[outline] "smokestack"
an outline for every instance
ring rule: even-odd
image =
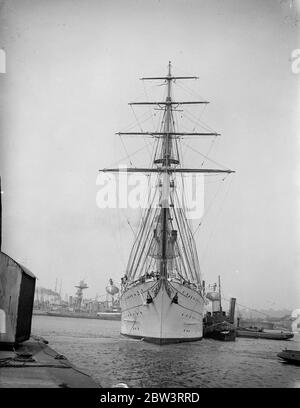
[[[235,310],[236,298],[232,298],[231,297],[230,302],[229,319],[230,323],[234,324],[234,318]]]
[[[1,175],[0,178],[0,250],[1,252],[2,244],[2,196],[1,179]]]
[[[218,277],[219,294],[219,311],[222,312],[222,308],[221,297],[221,287],[220,278],[220,274]]]

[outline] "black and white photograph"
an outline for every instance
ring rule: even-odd
[[[87,408],[109,404],[134,405],[140,403],[200,403],[205,389],[300,389],[300,0],[0,0],[0,388],[4,393],[11,389],[89,389],[94,401]]]

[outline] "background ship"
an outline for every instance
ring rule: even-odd
[[[114,283],[112,279],[109,279],[109,284],[106,288],[107,296],[107,303],[108,307],[103,311],[97,313],[97,315],[100,319],[107,320],[121,320],[121,311],[119,299],[119,289]]]
[[[185,204],[179,195],[179,187],[184,188],[184,173],[231,173],[231,170],[181,168],[180,139],[185,136],[217,136],[216,132],[181,132],[175,128],[175,113],[180,105],[191,104],[206,104],[206,101],[196,101],[178,102],[172,98],[172,83],[177,80],[192,79],[197,77],[173,76],[171,72],[171,63],[169,63],[167,75],[162,77],[141,78],[145,80],[158,80],[167,86],[167,95],[165,101],[157,102],[134,102],[129,105],[154,105],[163,112],[159,131],[147,132],[120,132],[119,135],[147,135],[157,139],[151,168],[114,168],[100,170],[106,172],[142,172],[155,177],[155,189],[142,218],[129,259],[125,275],[122,281],[120,302],[122,313],[121,334],[160,344],[199,340],[203,337],[203,317],[204,295],[197,252],[190,221],[187,217]]]
[[[84,297],[84,291],[89,287],[83,279],[75,286],[76,290],[75,296],[69,296],[68,301],[63,301],[62,296],[54,290],[42,288],[36,288],[33,314],[38,315],[44,315],[62,317],[64,317],[98,319],[121,320],[119,301],[119,289],[110,278],[107,288],[106,286],[106,298],[104,301],[100,301],[97,296],[93,299],[88,299]]]
[[[231,297],[230,302],[230,310],[227,316],[226,313],[222,308],[222,301],[221,292],[220,275],[218,281],[218,286],[215,284],[208,287],[208,292],[206,293],[206,297],[210,302],[211,307],[212,311],[207,311],[203,321],[204,325],[204,337],[212,338],[217,340],[228,341],[234,341],[236,338],[236,328],[234,323],[234,319],[236,299]]]

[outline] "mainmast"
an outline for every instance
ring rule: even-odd
[[[171,125],[171,82],[171,62],[169,61],[167,81],[167,94],[166,101],[167,103],[165,109],[165,124],[164,126],[165,136],[163,140],[163,149],[162,147],[163,155],[163,173],[162,194],[161,198],[162,214],[162,250],[161,269],[160,273],[161,277],[166,278],[167,276],[167,253],[166,255],[167,247],[168,234],[167,227],[167,221],[169,202],[169,193],[170,181],[169,174],[167,170],[170,165],[170,160],[172,149],[172,140],[170,135]]]
[[[166,111],[165,130],[165,134],[164,141],[165,145],[164,150],[164,161],[163,163],[166,170],[168,166],[169,167],[170,163],[171,149],[172,146],[170,142],[171,120],[171,112],[172,108],[171,101],[172,103],[171,96],[171,83],[172,85],[171,78],[171,63],[169,60],[169,66],[167,80],[167,93],[166,102],[170,102],[166,105]]]
[[[188,136],[198,136],[202,137],[219,136],[219,133],[213,132],[182,132],[174,128],[173,112],[179,105],[200,104],[207,104],[210,102],[204,101],[177,101],[172,100],[172,81],[176,80],[199,79],[194,76],[173,76],[171,72],[171,63],[169,60],[168,69],[168,75],[160,77],[145,77],[140,80],[154,80],[165,81],[167,88],[167,93],[166,100],[157,102],[151,101],[129,103],[129,105],[157,105],[160,109],[164,110],[164,114],[160,131],[146,132],[118,132],[117,135],[141,135],[154,137],[158,139],[159,147],[159,155],[154,158],[153,166],[149,168],[138,168],[134,167],[126,168],[122,167],[118,168],[108,168],[99,170],[103,172],[134,172],[157,173],[159,177],[161,189],[160,197],[159,230],[159,238],[157,242],[159,249],[159,269],[160,275],[163,279],[167,279],[167,269],[169,254],[169,235],[171,235],[170,240],[177,236],[177,232],[173,231],[169,234],[168,228],[173,228],[170,216],[174,214],[177,226],[179,230],[186,221],[186,219],[179,225],[177,218],[181,216],[175,212],[175,209],[171,210],[174,204],[170,202],[170,188],[173,184],[170,179],[177,173],[208,173],[218,174],[225,173],[229,174],[235,172],[229,169],[202,168],[184,168],[179,166],[179,160],[178,153],[174,152],[174,142],[183,137]],[[190,274],[193,280],[200,284],[199,272],[197,272],[197,261],[193,261],[194,257],[193,253],[194,249],[184,247],[190,247],[190,242],[193,238],[190,235],[186,240],[180,239],[183,246],[182,255],[186,261],[186,269],[191,271]],[[132,249],[134,255],[129,261],[127,269],[127,274],[135,278],[139,266],[143,257],[142,253],[149,254],[145,249],[145,243],[140,246],[141,236],[136,241],[136,245]],[[183,234],[188,234],[188,228],[184,228]],[[143,235],[144,229],[142,226],[141,235]],[[148,248],[150,248],[151,240],[150,241]]]

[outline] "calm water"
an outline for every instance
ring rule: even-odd
[[[277,341],[273,340],[239,338],[234,342],[222,342],[206,339],[198,342],[160,346],[154,345],[137,340],[132,340],[119,336],[120,321],[112,321],[42,316],[33,316],[32,332],[45,338],[49,341],[49,345],[58,352],[64,355],[79,368],[90,374],[99,383],[104,387],[110,387],[119,382],[125,382],[131,387],[194,387],[198,388],[209,387],[300,387],[300,367],[289,365],[280,361],[275,355],[284,348],[296,349],[300,350],[300,337],[299,333],[291,341]]]

